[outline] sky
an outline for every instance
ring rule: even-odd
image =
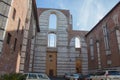
[[[106,14],[117,4],[120,0],[36,0],[37,6],[39,8],[50,8],[61,9],[70,10],[70,12],[73,17],[73,30],[86,30],[88,31],[92,29]]]

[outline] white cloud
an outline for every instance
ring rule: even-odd
[[[96,25],[97,23],[105,14],[105,10],[102,4],[97,1],[93,0],[89,0],[88,2],[88,0],[84,0],[83,4],[82,4],[80,9],[79,12],[80,15],[78,15],[77,20],[77,25],[79,22],[80,26],[80,29],[86,30],[90,30],[93,26],[94,28],[95,23]]]
[[[63,3],[59,3],[60,8],[63,9],[67,9],[65,5]]]

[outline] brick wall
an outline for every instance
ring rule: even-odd
[[[120,1],[104,18],[99,22],[95,25],[95,27],[86,35],[86,39],[88,47],[88,57],[89,55],[88,60],[89,70],[92,71],[107,69],[116,69],[120,70],[120,64],[119,62],[120,58],[120,54],[119,56],[120,52],[119,51],[117,38],[116,34],[116,30],[119,30],[120,32]],[[105,36],[103,34],[103,27],[106,26],[107,28],[108,35],[109,49],[110,53],[108,54],[106,53],[105,42],[104,38]],[[94,54],[94,59],[91,59],[90,46],[90,38],[93,38]],[[97,46],[97,42],[99,42],[99,53],[98,55]],[[101,56],[98,56],[99,55]]]
[[[23,30],[25,27],[25,23],[28,7],[28,0],[6,0],[8,1],[4,0],[1,0],[0,3],[1,5],[0,9],[1,13],[0,14],[4,15],[5,16],[4,18],[0,18],[2,25],[1,27],[0,25],[0,27],[4,28],[4,33],[5,37],[3,39],[3,47],[2,52],[0,56],[0,72],[3,73],[18,72],[19,72],[20,55],[21,51],[19,50],[21,50],[23,35]],[[8,38],[8,34],[10,35],[9,44],[7,42]],[[13,19],[13,15],[15,15],[14,17]],[[15,44],[16,41],[16,46]],[[3,24],[4,23],[6,24]]]

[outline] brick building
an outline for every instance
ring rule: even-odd
[[[32,45],[31,43],[34,39],[34,37],[30,37],[35,35],[36,31],[39,31],[37,15],[35,0],[23,0],[0,0],[0,74],[6,73],[17,72],[22,71],[23,67],[22,64],[24,64],[23,53],[29,52],[31,49],[29,45],[33,46]],[[26,51],[26,48],[28,45],[29,47],[28,51]],[[31,36],[29,36],[30,34]]]
[[[92,30],[88,32],[86,36],[86,40],[88,48],[88,62],[89,72],[94,72],[100,70],[112,69],[119,70],[120,72],[120,2],[114,7],[113,7],[111,11],[102,19],[98,22]]]

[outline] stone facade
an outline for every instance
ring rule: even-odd
[[[37,33],[35,46],[35,50],[33,64],[33,72],[46,72],[49,76],[52,70],[53,70],[52,75],[55,76],[60,76],[65,74],[63,73],[75,73],[76,71],[76,61],[78,58],[81,59],[82,63],[82,67],[83,67],[81,72],[84,72],[82,73],[87,74],[87,57],[86,44],[84,40],[84,35],[88,32],[82,31],[75,32],[79,35],[75,35],[81,37],[82,46],[81,47],[81,52],[80,54],[80,49],[76,50],[75,45],[75,36],[71,36],[72,33],[76,33],[72,30],[72,20],[71,16],[69,12],[69,10],[52,9],[48,9],[40,8],[39,10],[38,8],[38,12],[39,22],[40,26],[39,26],[41,31],[38,33]],[[56,29],[49,29],[49,17],[51,14],[55,14],[57,17],[57,22]],[[54,33],[55,34],[57,38],[56,39],[56,47],[48,47],[48,36],[50,33]],[[55,67],[56,69],[57,70],[52,69],[51,64],[52,66],[52,62],[50,63],[48,59],[49,58],[51,58],[48,56],[47,55],[51,54],[53,56],[52,60],[56,61],[56,64],[53,65],[54,69]],[[85,62],[85,63],[83,62],[84,60]],[[49,64],[49,66],[46,65]],[[51,68],[51,69],[49,68],[50,66]],[[55,56],[57,57],[54,57]]]
[[[120,41],[119,43],[120,39],[120,1],[105,17],[96,24],[94,28],[90,31],[89,32],[86,36],[86,40],[88,47],[88,58],[89,72],[93,72],[101,70],[112,69],[119,70],[120,72],[120,64],[119,62],[120,58],[120,54],[119,56],[120,52]],[[92,50],[90,49],[93,48]],[[94,67],[93,65],[94,63]],[[94,44],[91,44],[92,43]]]
[[[72,16],[69,11],[70,10],[55,9],[47,8],[38,8],[37,10],[35,0],[0,0],[0,74],[15,72],[21,72],[19,73],[30,72],[42,72],[52,76],[62,76],[66,73],[77,73],[88,74],[88,72],[95,72],[99,70],[110,69],[115,69],[120,71],[120,62],[119,64],[120,57],[119,52],[120,54],[120,2],[98,23],[95,26],[90,32],[84,31],[72,30]],[[50,17],[53,13],[56,17],[56,21],[51,23],[56,23],[56,28],[51,30],[50,25]],[[49,46],[51,45],[49,39],[50,39],[49,35],[51,34],[54,35],[54,46]],[[75,39],[78,38],[80,43],[80,47],[78,48],[75,47]]]
[[[38,22],[37,11],[35,0],[30,1],[32,0],[30,0],[29,3],[29,7],[26,19],[26,26],[24,30],[24,34],[22,46],[21,52],[21,56],[20,69],[21,74],[22,73],[31,71],[30,72],[32,71],[32,65],[33,64],[32,60],[33,62],[34,48],[36,38],[34,37],[36,37],[36,33],[40,31],[39,28]]]

